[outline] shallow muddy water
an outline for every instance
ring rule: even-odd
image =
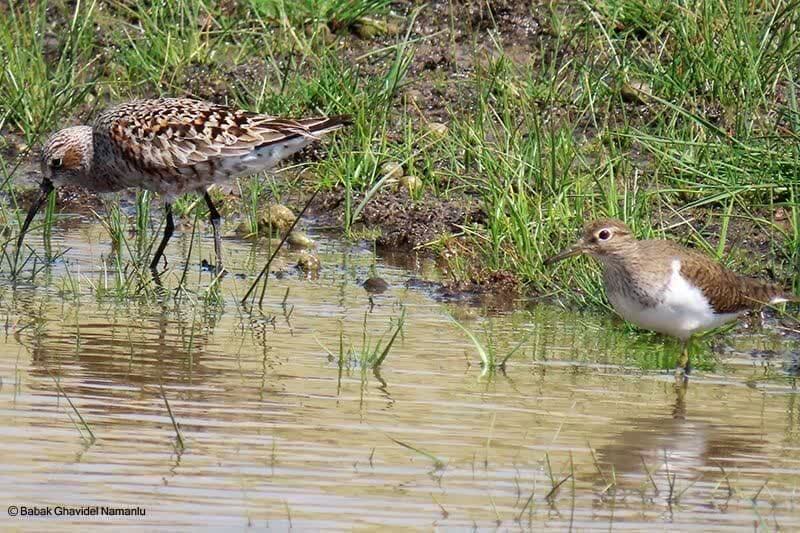
[[[349,529],[374,527],[539,529],[546,526],[582,529],[800,529],[800,402],[792,376],[781,365],[798,346],[781,338],[776,324],[727,337],[717,366],[694,376],[686,389],[675,389],[670,372],[633,363],[664,351],[659,337],[631,335],[620,323],[600,315],[576,315],[545,304],[503,314],[439,303],[426,290],[406,287],[415,274],[377,261],[376,270],[392,286],[371,305],[360,282],[369,277],[373,256],[369,248],[316,237],[323,268],[318,278],[309,280],[290,267],[296,254],[283,253],[275,267],[285,273],[271,278],[263,313],[249,313],[236,305],[268,251],[234,239],[223,242],[229,268],[219,305],[201,297],[212,276],[198,270],[199,256],[211,257],[210,238],[204,238],[188,271],[190,292],[180,303],[152,304],[97,295],[108,279],[98,266],[109,253],[108,239],[97,224],[71,224],[53,232],[52,251],[71,249],[32,282],[2,280],[0,311],[4,325],[0,348],[0,411],[2,432],[0,492],[4,506],[143,508],[146,516],[25,518],[2,512],[2,524],[19,528],[56,523],[77,528],[103,523],[165,530],[192,526]],[[355,356],[338,365],[339,346],[374,344],[397,320],[405,307],[405,326],[378,373],[361,366]],[[504,373],[482,372],[473,343],[450,321],[451,314],[502,355],[525,339]],[[181,269],[190,231],[184,227],[168,249],[172,265]],[[770,360],[749,355],[768,348],[778,354]],[[183,446],[178,442],[165,398],[181,431]],[[41,252],[41,234],[32,234],[27,242]],[[180,271],[165,278],[165,285],[175,287]]]

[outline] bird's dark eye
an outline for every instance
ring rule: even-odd
[[[63,164],[63,159],[59,158],[55,158],[53,159],[52,159],[50,164],[51,168],[55,169],[60,168]]]
[[[601,230],[598,234],[598,238],[602,241],[606,241],[611,237],[611,233],[609,230],[603,229],[605,230]]]

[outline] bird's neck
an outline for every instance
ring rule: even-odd
[[[669,265],[663,265],[654,257],[650,257],[641,250],[638,241],[631,241],[598,257],[603,269],[603,276],[606,289],[609,293],[615,293],[638,299],[645,305],[652,304],[657,297],[657,293],[661,291],[670,274]]]
[[[597,255],[597,258],[603,267],[604,272],[615,274],[613,273],[623,272],[632,268],[635,269],[641,268],[646,262],[642,256],[638,241],[633,240],[619,245],[612,249],[605,250],[603,254]]]
[[[95,146],[91,127],[87,126],[85,134],[80,136],[81,149],[84,155],[80,178],[78,185],[86,189],[98,192],[109,192],[120,189],[117,187],[111,187],[112,180],[108,177],[115,175],[115,169],[107,167],[107,161],[111,161],[112,157],[102,157],[104,154],[98,154]]]
[[[94,147],[92,129],[90,126],[82,126],[86,129],[80,137],[81,150],[84,156],[83,159],[83,174],[88,177],[94,173]]]

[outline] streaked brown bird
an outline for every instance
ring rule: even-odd
[[[678,338],[682,345],[682,354],[676,370],[685,373],[689,371],[689,339],[696,333],[716,328],[739,317],[744,312],[764,305],[799,300],[795,296],[776,285],[759,280],[738,275],[708,256],[669,240],[637,240],[627,225],[617,219],[600,219],[586,224],[581,238],[572,246],[545,260],[547,266],[575,255],[586,254],[598,260],[602,267],[604,285],[608,299],[618,314],[626,320],[640,327]]]
[[[187,192],[202,193],[208,206],[214,237],[217,272],[222,270],[220,216],[208,193],[209,186],[267,170],[327,133],[350,123],[347,116],[318,117],[295,120],[270,116],[187,98],[161,98],[127,102],[102,112],[91,126],[79,126],[63,129],[52,135],[43,147],[41,162],[43,176],[40,195],[31,207],[22,226],[17,243],[18,251],[30,224],[54,187],[68,183],[99,193],[138,187],[157,193],[164,198],[166,214],[164,234],[149,267],[155,270],[174,231],[174,224],[171,206],[175,198]]]

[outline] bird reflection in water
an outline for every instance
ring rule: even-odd
[[[664,416],[635,417],[622,421],[617,425],[624,428],[613,442],[596,450],[599,466],[604,470],[614,472],[617,488],[625,490],[645,486],[668,499],[677,486],[686,487],[696,482],[710,471],[719,471],[718,478],[724,478],[724,469],[749,463],[762,445],[759,429],[752,427],[716,424],[697,414],[702,411],[698,406],[694,411],[690,407],[691,391],[687,384],[668,385],[674,390],[674,400],[664,411]]]
[[[107,313],[93,307],[88,312],[79,307],[64,315],[63,305],[32,299],[18,301],[14,310],[19,317],[15,335],[18,342],[31,352],[31,376],[45,378],[31,384],[34,388],[53,392],[51,377],[60,381],[65,393],[76,396],[106,396],[110,400],[135,396],[140,399],[143,390],[150,390],[152,396],[160,396],[159,385],[197,385],[219,372],[205,363],[206,353],[218,317],[216,313],[201,309],[196,312],[177,307],[143,305],[140,313],[133,313],[127,308],[110,308]],[[124,409],[124,402],[110,402],[109,408]],[[201,388],[192,387],[192,394],[201,394]]]

